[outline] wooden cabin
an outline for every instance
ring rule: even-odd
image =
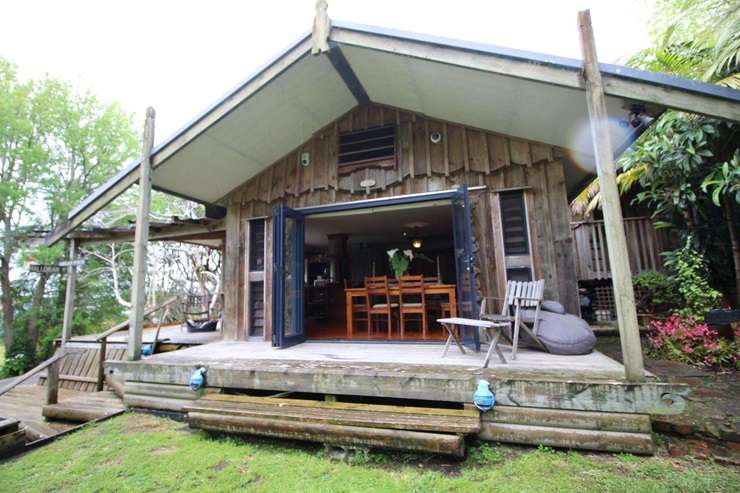
[[[429,451],[445,442],[458,455],[462,442],[449,443],[450,434],[477,433],[484,439],[611,450],[651,451],[648,414],[681,412],[686,386],[658,382],[644,371],[631,290],[622,280],[629,277],[618,201],[605,198],[606,226],[616,286],[625,366],[598,352],[581,356],[558,356],[524,348],[516,361],[481,369],[477,333],[467,340],[474,351],[440,358],[442,331],[435,321],[442,313],[476,318],[482,297],[502,297],[507,280],[545,279],[545,297],[561,302],[571,314],[579,314],[575,247],[569,222],[568,195],[598,170],[607,186],[614,179],[612,162],[666,107],[740,120],[740,92],[621,67],[596,63],[592,37],[583,36],[588,62],[328,20],[322,1],[312,30],[174,135],[152,148],[153,112],[148,115],[143,156],[89,197],[46,240],[51,244],[63,238],[130,185],[141,182],[141,209],[137,221],[135,286],[142,286],[146,258],[148,186],[205,204],[208,216],[223,218],[225,308],[222,341],[140,359],[142,298],[134,289],[128,361],[107,361],[106,377],[130,406],[188,412],[201,427],[357,444],[426,443]],[[426,320],[401,322],[394,316],[368,323],[368,278],[388,279],[385,292],[396,290],[388,250],[416,252],[408,271],[422,277]],[[350,411],[384,403],[458,409],[461,416],[480,378],[490,381],[500,404],[466,429],[409,424],[396,406],[382,426],[346,417]],[[207,369],[207,390],[192,392],[187,383],[197,367]],[[320,410],[328,407],[337,413],[330,428]],[[288,402],[269,401],[287,393],[300,396]],[[298,417],[308,423],[302,428],[288,421]]]
[[[234,338],[260,337],[275,341],[274,275],[276,235],[287,234],[276,227],[276,214],[286,214],[284,221],[300,221],[302,258],[293,267],[303,281],[305,308],[304,330],[307,338],[327,339],[400,338],[398,327],[383,335],[348,323],[353,309],[346,291],[363,287],[365,277],[383,275],[394,278],[386,251],[393,249],[410,249],[428,257],[411,262],[410,274],[423,274],[432,285],[458,286],[464,270],[471,268],[477,273],[474,290],[477,300],[485,296],[503,297],[506,280],[546,279],[546,297],[560,301],[573,313],[579,313],[572,239],[570,234],[565,173],[568,152],[558,147],[499,134],[389,106],[367,103],[351,109],[229,194],[226,199],[237,215],[240,261],[235,286],[238,292]],[[473,258],[470,266],[456,259],[455,252],[469,247]],[[456,288],[442,302],[460,305],[466,302]],[[441,327],[428,327],[429,338],[442,337]],[[465,201],[470,207],[456,216],[455,207],[465,208]],[[287,249],[293,238],[280,238]],[[421,329],[411,332],[421,339]]]

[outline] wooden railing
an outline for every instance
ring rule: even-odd
[[[99,357],[98,362],[97,385],[97,390],[102,391],[104,387],[105,381],[104,364],[106,359],[107,349],[107,341],[108,337],[117,332],[129,329],[129,319],[101,333],[96,339],[96,342],[100,343]],[[164,314],[159,317],[158,325],[153,342],[153,350],[155,350],[158,339],[161,326],[164,319],[166,318],[172,304],[179,300],[176,296],[168,299],[164,302],[149,309],[144,312],[144,317],[163,309],[165,310]]]
[[[591,280],[610,279],[611,276],[603,221],[586,221],[571,223],[576,256],[576,268],[578,280]],[[667,247],[667,239],[664,232],[656,229],[650,219],[646,217],[624,218],[624,224],[631,270],[633,275],[652,270],[661,270],[663,265],[660,254]]]
[[[56,351],[54,355],[27,372],[17,377],[0,389],[0,397],[4,394],[43,370],[47,369],[46,396],[46,404],[53,404],[57,402],[58,390],[58,378],[60,361],[67,356],[81,351],[79,350],[72,350],[65,348],[61,348]]]

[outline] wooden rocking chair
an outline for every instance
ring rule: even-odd
[[[548,351],[537,336],[540,312],[544,294],[544,280],[527,282],[515,281],[508,281],[504,299],[487,297],[482,300],[481,307],[481,319],[504,323],[513,321],[513,334],[507,334],[512,343],[512,359],[516,359],[520,329],[527,333],[530,338],[543,350]],[[486,314],[486,303],[487,299],[495,299],[502,300],[501,314]],[[522,309],[535,309],[534,321],[525,323],[522,314]],[[526,324],[531,322],[531,327]]]

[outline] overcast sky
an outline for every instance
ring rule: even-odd
[[[157,111],[157,141],[161,141],[310,28],[314,11],[315,0],[219,1],[149,1],[7,0],[2,3],[2,26],[0,30],[0,54],[18,65],[23,77],[39,77],[45,74],[71,81],[78,90],[89,90],[107,101],[117,101],[142,120],[145,108],[151,104]],[[577,10],[591,8],[599,56],[602,62],[622,62],[649,43],[645,24],[651,12],[650,0],[451,0],[329,0],[329,16],[334,19],[580,58],[576,20]]]

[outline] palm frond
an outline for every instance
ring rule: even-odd
[[[716,81],[716,84],[738,90],[740,90],[740,71],[735,73]]]
[[[591,182],[588,183],[570,203],[570,208],[572,216],[586,216],[591,210],[591,203],[594,197],[599,194],[599,185],[598,178],[594,178]]]

